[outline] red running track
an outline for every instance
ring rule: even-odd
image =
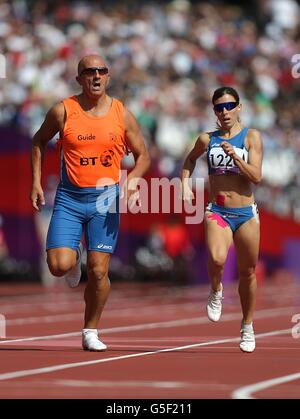
[[[101,338],[108,346],[108,351],[101,353],[82,352],[80,335],[84,307],[83,298],[84,284],[74,291],[61,287],[48,291],[37,285],[22,286],[1,284],[0,289],[0,311],[6,320],[6,338],[0,340],[0,398],[89,398],[112,399],[188,399],[221,398],[300,398],[300,339],[300,283],[270,284],[259,286],[255,322],[257,349],[253,354],[244,354],[239,349],[239,330],[241,314],[236,284],[226,286],[224,293],[224,307],[221,321],[213,324],[206,319],[205,306],[208,294],[208,286],[179,287],[168,287],[157,284],[114,284],[101,323]]]

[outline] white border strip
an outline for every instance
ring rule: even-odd
[[[255,399],[255,397],[252,397],[252,394],[266,389],[274,386],[282,384],[299,379],[300,379],[300,372],[299,372],[297,373],[296,373],[271,379],[264,381],[259,382],[254,384],[242,387],[238,389],[233,392],[231,397],[234,399]]]

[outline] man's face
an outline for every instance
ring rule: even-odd
[[[80,65],[78,71],[79,75],[75,78],[81,86],[84,93],[91,97],[98,97],[105,93],[106,89],[108,85],[110,76],[108,68],[105,62],[99,57],[85,59]]]

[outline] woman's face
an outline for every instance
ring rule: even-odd
[[[230,129],[234,124],[238,122],[239,118],[239,114],[241,110],[241,104],[237,104],[236,99],[232,95],[228,94],[224,94],[223,96],[217,99],[214,103],[214,111],[222,128],[226,130]]]

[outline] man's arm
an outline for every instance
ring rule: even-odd
[[[30,195],[30,199],[32,203],[33,208],[40,211],[40,205],[44,205],[45,203],[43,190],[41,184],[41,175],[46,145],[63,127],[65,115],[65,111],[63,103],[59,103],[51,108],[48,112],[44,121],[40,128],[33,137],[31,153],[32,171],[32,187]]]
[[[128,199],[133,193],[137,192],[138,179],[144,176],[150,167],[150,157],[138,124],[135,118],[130,111],[125,108],[125,135],[127,144],[130,150],[133,154],[135,162],[135,166],[129,174],[126,181],[128,193]]]

